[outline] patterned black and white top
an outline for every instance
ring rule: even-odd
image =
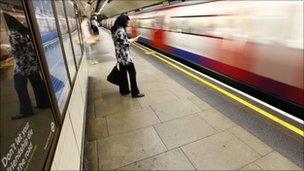
[[[11,29],[9,37],[9,40],[11,44],[12,50],[14,57],[14,74],[20,74],[26,76],[28,76],[35,72],[39,71],[38,60],[32,43],[29,35],[28,34],[24,35],[17,31]]]
[[[130,55],[129,49],[130,47],[130,43],[127,37],[127,36],[126,32],[124,28],[120,27],[120,29],[119,27],[115,33],[116,34],[112,34],[113,41],[114,41],[116,57],[118,63],[124,65],[126,65],[132,62],[133,60],[131,56]]]

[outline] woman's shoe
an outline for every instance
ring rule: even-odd
[[[127,95],[132,91],[129,91],[125,93],[121,93],[122,96]]]
[[[17,115],[11,117],[12,120],[15,120],[25,118],[33,115],[35,114],[29,114],[25,115],[21,114],[17,114]]]
[[[142,93],[138,93],[137,95],[132,95],[132,98],[136,98],[143,97],[146,95]]]
[[[96,64],[100,63],[96,60],[93,60],[94,65],[95,64]]]
[[[92,60],[88,60],[89,64],[93,65],[97,64]]]

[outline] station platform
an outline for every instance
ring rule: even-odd
[[[113,43],[109,31],[100,28],[100,42],[93,47],[95,58],[101,63],[89,66],[89,82],[84,165],[84,170],[214,170],[303,170],[303,137],[295,135],[255,111],[190,77],[177,70],[173,67],[152,57],[139,45],[132,45],[131,54],[134,58],[137,75],[138,88],[147,96],[140,98],[133,98],[129,96],[120,96],[118,87],[106,81],[106,77],[116,63]]]

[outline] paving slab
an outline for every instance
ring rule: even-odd
[[[188,116],[166,122],[158,124],[154,126],[156,130],[165,144],[168,149],[170,149],[198,140],[216,133],[216,131],[196,114]]]
[[[236,124],[228,118],[218,111],[214,109],[210,109],[212,110],[205,110],[199,113],[200,116],[205,120],[213,127],[217,130],[220,131],[222,131],[230,128],[236,126]]]
[[[180,117],[191,114],[197,113],[201,111],[199,108],[190,101],[187,99],[179,99],[181,100],[177,100],[163,103],[159,104],[152,104],[151,107],[155,112],[157,114],[161,121],[166,121]]]
[[[272,152],[262,158],[254,162],[264,170],[303,170],[303,168],[301,168],[290,161],[279,153],[277,152]]]
[[[262,156],[267,154],[274,150],[273,149],[256,137],[244,129],[239,126],[235,127],[234,127],[230,129],[229,128],[229,133],[230,132],[252,148],[254,150]]]
[[[87,131],[87,135],[88,141],[92,141],[107,137],[109,135],[108,133],[107,124],[105,119],[104,117],[102,118],[96,118],[90,119],[88,120]]]
[[[180,149],[174,149],[174,150],[166,152],[156,156],[133,163],[124,167],[119,168],[118,170],[184,170],[182,171],[189,170],[194,170],[194,168]]]
[[[96,100],[94,105],[96,117],[103,117],[112,114],[116,113],[129,111],[129,110],[141,108],[141,107],[137,99],[132,98],[128,96],[123,96],[116,94],[114,96],[114,94],[106,97],[102,100],[97,101]]]
[[[184,98],[193,97],[194,95],[188,90],[184,88],[176,88],[178,89],[174,88],[175,89],[171,90],[175,95],[181,99]]]
[[[241,168],[240,170],[245,171],[261,170],[262,170],[258,165],[254,163],[251,163]]]
[[[144,107],[154,104],[158,104],[167,102],[169,101],[178,100],[177,96],[175,96],[172,92],[168,91],[159,91],[155,92],[145,93],[146,96],[143,98],[139,98],[138,100],[141,106]]]
[[[212,107],[207,103],[200,99],[196,96],[191,96],[187,98],[198,107],[202,110],[201,111],[207,110],[209,109],[213,109],[213,107]]]
[[[98,141],[99,166],[99,170],[108,170],[118,168],[142,159],[147,158],[160,153],[167,151],[153,127],[147,127],[149,128],[140,129],[136,131],[109,137]]]
[[[243,166],[252,162],[260,157],[259,155],[245,144],[229,133],[223,132],[211,136],[193,143],[187,145],[182,147],[182,149],[198,170],[234,170],[239,169]]]
[[[141,91],[146,93],[150,92],[165,91],[169,91],[171,88],[171,86],[166,83],[162,82],[150,82],[148,83],[143,83],[139,86],[141,86]]]
[[[93,142],[88,142],[86,151],[87,155],[86,153],[87,159],[86,157],[84,165],[84,170],[97,170],[99,169],[98,165],[98,161],[97,146],[97,141],[91,141]]]
[[[151,108],[147,107],[138,110],[134,110],[117,114],[113,115],[107,116],[107,120],[109,132],[110,135],[131,131],[136,129],[145,127],[159,123],[160,121],[156,115],[152,110]]]

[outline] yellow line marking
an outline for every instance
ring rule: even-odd
[[[190,72],[174,63],[167,60],[151,51],[144,48],[136,43],[137,44],[134,43],[135,46],[144,51],[145,54],[149,54],[162,61],[177,69],[182,72],[191,77],[205,84],[223,94],[239,102],[248,107],[261,114],[275,122],[276,122],[290,130],[304,137],[304,131],[297,127],[292,125],[281,119],[258,107],[243,99],[229,92],[210,82]]]
[[[146,50],[145,54],[150,55],[154,54],[154,52],[147,52]]]

